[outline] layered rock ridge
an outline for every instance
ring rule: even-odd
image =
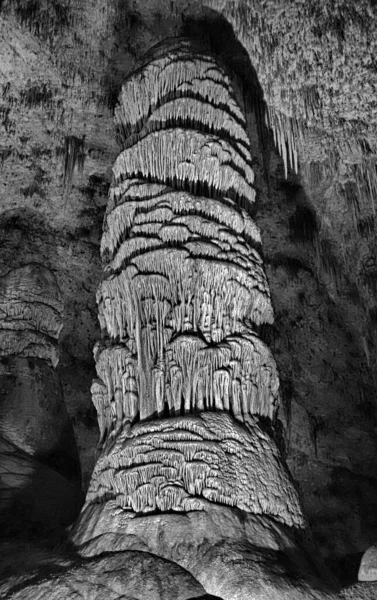
[[[61,293],[54,276],[48,269],[37,263],[33,263],[15,269],[0,278],[0,327],[1,331],[0,344],[0,356],[14,356],[43,359],[55,368],[58,362],[58,338],[63,326],[63,307]]]
[[[295,532],[306,532],[306,524],[295,489],[272,436],[279,402],[279,380],[273,355],[257,333],[259,325],[273,322],[273,312],[260,250],[260,233],[250,214],[255,199],[254,176],[245,119],[235,97],[230,78],[214,57],[183,39],[166,41],[152,49],[123,85],[115,120],[124,148],[116,161],[101,246],[105,274],[97,295],[102,336],[94,351],[98,376],[91,389],[100,428],[100,453],[80,518],[70,534],[83,555],[90,556],[106,551],[131,549],[151,552],[180,564],[198,578],[208,593],[227,598],[265,598],[318,597],[302,574]],[[276,572],[279,551],[288,553],[291,566]],[[300,584],[282,581],[292,566]],[[309,558],[304,569],[317,582]],[[222,573],[214,577],[213,566]],[[288,595],[298,586],[297,596]]]

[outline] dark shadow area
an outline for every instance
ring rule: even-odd
[[[244,47],[237,38],[231,25],[223,16],[211,9],[205,9],[205,15],[197,18],[183,16],[183,26],[181,35],[201,43],[204,47],[213,53],[226,70],[233,78],[232,83],[234,87],[238,103],[242,108],[247,117],[250,112],[254,112],[259,140],[259,152],[254,152],[251,148],[252,160],[258,160],[256,154],[261,153],[263,160],[263,171],[268,187],[270,174],[269,169],[269,160],[270,150],[272,146],[271,137],[266,126],[266,106],[262,89],[259,82],[257,74]]]
[[[339,558],[335,557],[327,561],[327,565],[338,579],[343,587],[354,584],[358,582],[358,573],[363,553],[364,552],[355,552],[355,553],[343,556]]]
[[[305,242],[313,243],[317,237],[318,233],[318,226],[316,216],[311,208],[303,206],[298,206],[294,214],[290,217],[289,222],[290,235],[292,241]]]
[[[279,445],[283,452],[290,435],[292,405],[315,416],[315,422],[325,422],[327,430],[326,452],[331,453],[332,427],[336,428],[336,436],[344,435],[343,450],[356,471],[359,460],[357,449],[346,443],[347,431],[355,426],[366,432],[374,428],[375,414],[371,378],[366,373],[363,351],[352,320],[345,310],[340,297],[334,298],[332,285],[339,295],[348,289],[349,276],[339,258],[339,249],[328,239],[329,233],[321,220],[320,208],[315,205],[311,191],[304,188],[304,178],[291,172],[284,178],[283,162],[275,148],[271,131],[265,124],[266,108],[263,92],[247,52],[235,35],[231,25],[215,12],[208,10],[205,17],[185,19],[182,35],[198,40],[222,60],[227,69],[234,73],[238,101],[247,115],[252,156],[256,174],[257,201],[252,213],[261,229],[264,247],[263,254],[275,312],[275,324],[256,328],[258,334],[272,350],[280,372],[282,403],[287,419],[287,431],[278,430]],[[335,557],[328,564],[343,583],[355,582],[361,553],[356,551],[360,540],[376,541],[375,503],[376,493],[373,485],[368,485],[366,475],[360,475],[357,486],[349,481],[350,471],[340,476],[332,473],[331,458],[322,484],[310,482],[321,462],[312,456],[307,467],[300,466],[301,453],[310,453],[307,447],[300,447],[304,436],[290,452],[298,466],[294,476],[300,483],[300,492],[313,511],[307,511],[317,543],[329,554],[329,548],[354,548],[356,552]],[[356,402],[353,384],[359,378],[371,384],[361,404]],[[333,381],[324,386],[322,371],[316,365],[317,351],[327,362]],[[374,229],[370,219],[357,222],[358,232],[366,238]],[[336,420],[326,405],[335,401],[341,418]],[[364,424],[361,405],[371,412],[371,426]],[[370,439],[359,440],[360,453],[367,453]],[[347,197],[350,208],[358,214],[351,188]],[[336,309],[338,316],[336,323],[331,321],[332,305]],[[256,124],[258,145],[250,133]],[[360,304],[358,291],[350,288],[356,302]],[[371,291],[376,289],[372,274],[369,278]],[[356,519],[354,515],[355,497],[359,498]],[[327,495],[323,508],[319,497],[322,493]],[[327,511],[331,514],[326,522],[321,518]],[[306,427],[295,420],[294,427]],[[355,530],[346,529],[356,521]],[[332,503],[342,512],[337,515]],[[296,440],[302,432],[295,431]],[[317,392],[323,387],[322,398]],[[318,185],[312,184],[316,194]]]
[[[0,472],[1,476],[0,499],[0,513],[1,541],[20,539],[28,542],[42,540],[49,544],[61,543],[65,537],[65,529],[78,515],[84,499],[79,483],[74,484],[54,470],[31,457],[2,436],[0,442]],[[0,559],[0,572],[2,567]]]
[[[29,371],[30,383],[35,376],[35,387],[31,386],[18,375],[16,368],[10,369],[11,363],[19,358],[11,356],[1,358],[1,375],[0,405],[2,418],[7,414],[7,399],[11,393],[13,413],[16,417],[16,401],[18,397],[22,399],[23,413],[19,420],[19,429],[22,439],[22,422],[27,424],[28,402],[31,422],[33,418],[32,407],[36,407],[39,415],[45,415],[44,431],[48,439],[48,444],[41,438],[40,449],[33,457],[22,449],[22,443],[28,444],[26,425],[24,435],[19,447],[4,434],[0,439],[0,544],[16,544],[12,547],[35,545],[47,551],[67,538],[65,528],[77,518],[85,498],[81,490],[81,465],[74,431],[65,406],[64,388],[61,384],[61,367],[68,363],[75,378],[83,380],[82,364],[71,356],[72,349],[60,343],[60,364],[56,371],[44,361],[36,358],[23,359],[24,369]],[[74,257],[65,251],[73,242],[86,248],[87,240],[72,241],[67,232],[54,230],[41,212],[30,209],[4,211],[0,216],[0,276],[25,264],[35,263],[42,264],[54,274],[62,291],[65,317],[71,321],[71,325],[65,320],[63,332],[67,335],[70,328],[80,336],[79,325],[73,326],[81,314],[70,314],[70,299],[78,281],[81,286],[82,278],[78,272]],[[11,568],[22,570],[22,553],[11,562],[9,555],[0,548],[0,572]],[[48,420],[54,420],[55,413],[59,423],[59,430],[48,429]],[[94,374],[94,365],[92,364],[87,387],[87,395],[90,400],[90,382]],[[88,266],[82,265],[91,282],[90,270],[96,266],[88,261]],[[91,303],[95,306],[94,281],[93,292],[89,294]],[[93,311],[93,322],[97,321],[97,314]],[[19,435],[12,431],[11,440]]]

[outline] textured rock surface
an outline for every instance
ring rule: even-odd
[[[343,600],[375,600],[377,593],[377,585],[372,583],[358,583],[343,589],[339,597]]]
[[[93,390],[103,438],[124,419],[148,418],[169,411],[171,415],[206,410],[227,410],[242,420],[253,414],[274,418],[278,400],[278,381],[274,359],[250,326],[273,321],[268,287],[258,249],[260,238],[258,231],[243,207],[251,206],[255,197],[250,153],[244,141],[240,151],[238,128],[245,134],[246,124],[239,109],[234,108],[239,127],[231,111],[236,105],[228,76],[213,58],[185,42],[173,42],[157,47],[146,64],[132,74],[123,87],[121,105],[116,114],[118,125],[125,137],[125,148],[114,164],[114,177],[101,247],[106,276],[98,291],[100,324],[106,338],[95,350],[99,379]],[[210,119],[217,102],[222,106],[230,105],[220,129]],[[217,90],[211,90],[214,81],[224,92],[212,103]],[[170,103],[170,118],[160,113]],[[176,99],[179,103],[178,117],[174,116]]]
[[[15,535],[28,536],[32,539],[43,537],[59,537],[63,532],[63,528],[70,524],[80,511],[81,499],[77,482],[71,482],[56,471],[44,464],[36,460],[0,436],[0,523],[3,537],[12,539]],[[6,555],[2,555],[0,570]]]
[[[254,202],[253,176],[250,153],[245,148],[246,162],[239,150],[230,110],[227,128],[214,135],[209,112],[187,105],[178,121],[160,120],[154,133],[145,133],[153,109],[191,96],[192,82],[200,82],[194,97],[197,104],[212,108],[213,82],[225,89],[224,97],[235,97],[228,76],[211,56],[197,50],[189,41],[177,39],[160,45],[150,52],[149,60],[131,75],[124,86],[117,115],[124,132],[131,134],[114,166],[114,181],[101,249],[106,273],[97,295],[103,339],[94,351],[99,377],[92,389],[101,431],[102,452],[94,472],[87,502],[97,504],[116,497],[121,508],[135,511],[197,509],[197,496],[253,511],[276,515],[289,514],[288,525],[303,526],[299,505],[282,463],[274,467],[278,454],[273,441],[262,435],[256,417],[264,417],[273,429],[278,401],[278,378],[274,359],[252,327],[273,319],[268,289],[260,255],[254,247],[260,236],[246,236],[247,208]],[[214,411],[228,412],[242,422],[249,423],[249,437],[233,424],[233,417],[205,415],[205,411]],[[148,425],[145,419],[200,412],[204,415]],[[232,223],[241,221],[244,236],[235,233]],[[282,504],[272,507],[283,488]],[[128,426],[140,418],[140,430]],[[272,467],[263,469],[263,460]],[[242,115],[237,118],[245,126]]]
[[[48,464],[67,477],[73,480],[79,478],[79,471],[77,463],[77,448],[71,424],[63,401],[61,387],[58,375],[46,362],[40,359],[28,359],[11,356],[0,360],[0,433],[15,445],[40,461]]]
[[[233,573],[239,578],[237,582],[228,580],[224,587],[217,579],[215,589],[223,589],[224,595],[220,596],[205,593],[203,587],[186,571],[175,564],[145,553],[135,552],[119,553],[115,556],[93,560],[81,566],[70,565],[68,570],[50,568],[29,583],[28,577],[15,578],[0,585],[0,589],[10,600],[43,600],[47,598],[59,600],[64,597],[68,600],[87,598],[95,600],[150,600],[194,600],[226,600],[232,598],[246,599],[251,597],[246,590],[253,590],[253,599],[288,600],[334,600],[336,596],[331,596],[320,590],[310,591],[304,583],[296,581],[294,587],[290,584],[287,575],[293,576],[285,569],[276,569],[276,573],[262,586],[255,587],[255,579],[261,580],[263,569],[263,558],[245,549],[226,548],[228,558],[223,556],[223,562],[217,565],[224,572],[224,562],[229,564]],[[238,572],[237,566],[243,570]],[[241,555],[244,560],[242,565]]]
[[[246,232],[247,211],[255,200],[250,155],[241,156],[231,117],[219,135],[214,135],[209,111],[193,110],[189,102],[177,121],[161,119],[150,134],[146,120],[158,108],[188,95],[193,81],[200,80],[196,101],[213,107],[210,89],[214,80],[233,96],[229,79],[214,59],[183,39],[158,45],[124,86],[118,120],[124,118],[125,149],[115,163],[113,187],[101,245],[106,277],[99,289],[98,298],[103,339],[94,351],[99,378],[92,387],[101,433],[101,449],[82,512],[69,537],[84,556],[117,549],[143,548],[186,567],[209,593],[231,598],[331,598],[312,562],[301,561],[297,533],[308,534],[297,495],[273,438],[279,397],[276,367],[273,357],[256,332],[255,326],[272,322],[272,308],[259,250],[259,234],[249,237]],[[215,520],[223,511],[229,520],[227,530]],[[249,515],[253,515],[248,531],[245,523]],[[141,91],[132,80],[142,80]],[[209,532],[218,542],[209,544]],[[244,230],[238,235],[233,225]],[[229,515],[223,505],[232,507]]]
[[[58,362],[57,341],[63,325],[63,309],[61,293],[54,276],[49,270],[38,264],[28,264],[12,271],[0,278],[0,327],[1,331],[0,346],[0,356],[15,356],[44,359],[55,368]]]
[[[66,403],[78,441],[84,486],[88,486],[98,435],[89,390],[94,371],[91,348],[99,335],[94,291],[101,276],[98,255],[101,225],[112,165],[121,148],[115,141],[112,121],[114,102],[126,74],[150,46],[170,35],[182,32],[208,40],[211,48],[237,73],[255,155],[253,166],[259,203],[257,221],[263,232],[265,262],[275,314],[275,328],[264,333],[278,363],[289,429],[289,464],[302,496],[316,538],[328,559],[342,559],[344,577],[349,578],[348,561],[377,540],[375,459],[376,455],[376,352],[375,249],[376,237],[372,175],[375,162],[376,116],[374,51],[376,20],[375,2],[294,2],[282,5],[274,0],[249,3],[241,2],[213,3],[214,12],[203,10],[203,3],[176,1],[172,4],[153,0],[125,2],[94,0],[39,2],[3,0],[0,11],[1,54],[0,71],[2,90],[0,113],[1,276],[29,260],[45,264],[57,277],[64,299],[65,321],[61,335],[59,371]],[[269,114],[283,156],[285,150],[281,140],[296,139],[289,147],[298,154],[299,176],[290,170],[287,150],[288,181],[284,175],[284,166],[274,149],[272,135],[264,125],[263,93],[269,105]],[[302,137],[295,135],[296,117]],[[253,83],[261,81],[259,92]]]
[[[298,543],[297,539],[290,529],[275,520],[203,501],[201,509],[184,514],[158,514],[132,519],[125,511],[121,511],[115,502],[111,502],[99,511],[92,507],[86,510],[86,531],[87,541],[80,536],[83,543],[79,550],[82,555],[91,557],[110,549],[119,551],[133,549],[147,551],[162,556],[183,566],[194,575],[211,594],[219,595],[225,599],[254,597],[263,600],[268,593],[270,598],[334,598],[325,585],[334,585],[320,561],[313,561],[313,547],[307,542]]]
[[[268,435],[262,432],[255,419],[248,424],[248,429],[237,424],[226,414],[201,412],[200,416],[175,418],[138,424],[131,428],[127,425],[118,436],[105,447],[95,467],[80,521],[74,537],[80,544],[87,537],[86,526],[86,512],[92,515],[96,508],[102,516],[109,506],[109,520],[115,507],[119,508],[126,520],[142,513],[164,512],[172,510],[186,513],[192,510],[205,510],[208,506],[207,500],[214,503],[235,506],[248,513],[267,515],[291,527],[303,530],[306,525],[296,492],[282,462],[276,447]],[[91,537],[105,533],[102,525],[98,524],[98,529],[89,526]]]
[[[183,514],[177,513],[165,513],[150,514],[143,519],[119,509],[115,501],[104,504],[100,510],[94,506],[86,508],[87,529],[79,531],[81,540],[80,553],[84,556],[94,556],[110,549],[116,550],[137,549],[161,555],[182,564],[187,568],[199,562],[201,556],[211,548],[220,544],[225,539],[233,539],[244,545],[251,541],[258,547],[277,552],[285,549],[288,553],[295,549],[295,542],[289,529],[277,521],[237,510],[233,508],[218,505],[202,500],[201,509]],[[77,530],[81,527],[79,523],[73,526],[72,536],[75,537]]]
[[[208,511],[192,512],[185,515],[160,514],[141,519],[133,519],[133,530],[129,529],[127,536],[119,535],[119,522],[117,532],[93,540],[83,551],[87,557],[102,551],[108,543],[118,552],[96,558],[78,559],[71,550],[28,543],[18,544],[13,541],[0,545],[0,551],[6,558],[2,563],[0,594],[12,599],[47,598],[119,598],[201,598],[208,600],[235,598],[249,599],[251,592],[256,599],[296,600],[323,599],[334,600],[337,596],[325,592],[314,573],[320,573],[320,565],[313,564],[304,542],[298,547],[288,528],[268,519],[208,503]],[[189,572],[193,568],[203,580],[202,586]],[[154,548],[166,553],[165,561],[153,553]],[[202,588],[218,590],[207,596]],[[217,571],[210,567],[214,562],[218,566]],[[114,525],[116,520],[110,519],[107,524]]]
[[[42,600],[46,599],[59,600],[63,598],[69,600],[89,598],[93,600],[160,600],[211,600],[210,596],[206,595],[203,588],[187,571],[175,564],[147,553],[137,552],[128,552],[109,555],[89,561],[78,561],[71,558],[62,558],[53,555],[47,560],[39,555],[39,564],[30,574],[14,575],[0,584],[0,592],[3,596],[13,600]]]
[[[359,581],[377,581],[377,550],[376,546],[372,546],[367,549],[362,558],[358,574]]]
[[[26,529],[47,531],[53,531],[68,524],[76,515],[80,505],[79,482],[79,470],[77,466],[77,450],[72,428],[63,400],[59,378],[52,367],[56,367],[58,360],[58,338],[63,325],[63,309],[61,293],[54,276],[49,270],[39,264],[28,264],[8,273],[0,279],[0,502],[0,522],[6,534]]]

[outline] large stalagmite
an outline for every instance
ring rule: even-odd
[[[297,532],[305,538],[306,526],[297,495],[273,438],[279,399],[279,380],[273,355],[258,335],[258,326],[274,320],[260,249],[260,233],[249,213],[255,198],[253,173],[245,120],[236,100],[229,76],[213,57],[185,40],[173,40],[156,46],[124,83],[115,119],[124,147],[114,166],[114,182],[110,192],[101,247],[105,276],[98,290],[99,315],[103,336],[94,350],[98,376],[91,387],[101,435],[100,457],[95,468],[84,508],[72,532],[72,539],[86,557],[110,550],[143,549],[179,563],[196,576],[208,592],[226,598],[266,598],[297,598],[324,597],[309,590],[314,577],[294,538]],[[277,568],[278,552],[286,553],[287,565]],[[297,583],[282,582],[292,568]]]

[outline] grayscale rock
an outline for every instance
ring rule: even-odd
[[[153,594],[177,595],[163,578],[152,578],[163,563],[178,580],[194,582],[198,597],[303,597],[376,598],[375,581],[358,581],[358,576],[373,578],[374,559],[366,560],[376,542],[377,244],[376,209],[377,185],[377,5],[375,0],[289,0],[0,0],[0,574],[1,596],[32,597],[37,594],[90,597],[94,594],[149,597],[145,587],[100,587],[99,565],[104,552],[124,557],[155,586]]]
[[[377,581],[377,550],[376,546],[372,546],[367,549],[362,558],[358,574],[358,580],[362,582],[366,582]]]
[[[63,324],[63,308],[61,292],[54,276],[48,269],[39,264],[29,263],[4,275],[0,280],[0,518],[1,529],[9,534],[25,530],[54,531],[69,524],[77,515],[81,498],[78,478],[72,467],[78,455],[73,431],[63,399],[59,377],[54,369],[58,362],[58,340]]]
[[[269,290],[259,250],[259,235],[256,226],[249,228],[255,235],[246,235],[247,209],[255,200],[250,154],[238,147],[238,140],[248,138],[245,129],[240,136],[230,111],[221,128],[212,121],[215,92],[207,92],[214,80],[234,103],[234,92],[227,76],[214,58],[191,47],[188,41],[177,39],[158,46],[124,84],[116,117],[125,135],[123,151],[114,165],[114,178],[101,247],[105,276],[97,295],[103,337],[94,352],[98,377],[91,388],[101,434],[101,448],[83,509],[69,536],[82,554],[91,556],[116,549],[144,549],[184,566],[203,586],[206,592],[230,600],[234,598],[330,598],[332,593],[319,581],[317,569],[309,561],[301,573],[300,548],[294,536],[310,537],[298,497],[273,436],[279,402],[279,380],[273,355],[252,326],[273,321]],[[220,533],[217,526],[213,545],[208,543],[212,510],[221,515],[230,506],[238,527]],[[258,515],[259,536],[248,535],[240,522],[250,515]],[[198,78],[200,102],[182,102]],[[272,549],[269,545],[271,519],[278,533]],[[286,534],[289,538],[286,563],[279,558],[284,555]],[[170,120],[162,109],[168,99]],[[161,523],[168,534],[161,538]],[[287,576],[297,581],[286,583]]]

